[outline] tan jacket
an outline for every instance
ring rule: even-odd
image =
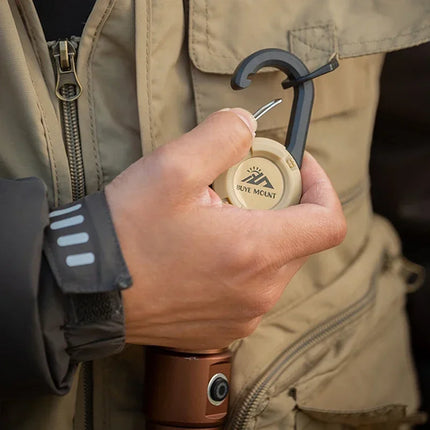
[[[287,49],[300,57],[311,70],[326,63],[335,52],[343,59],[339,70],[316,81],[315,103],[307,146],[327,171],[342,201],[348,224],[348,234],[342,246],[312,257],[286,289],[283,296],[253,335],[232,345],[234,353],[231,411],[227,429],[334,429],[363,426],[367,428],[395,428],[418,408],[418,397],[409,350],[407,326],[403,310],[406,285],[400,274],[403,268],[397,236],[387,222],[373,214],[369,198],[368,159],[383,55],[372,55],[430,40],[430,3],[426,0],[300,0],[189,0],[98,0],[80,40],[77,73],[84,89],[77,105],[87,193],[100,189],[135,160],[190,129],[210,113],[223,107],[241,106],[252,111],[275,97],[292,97],[281,89],[281,73],[266,70],[257,75],[248,89],[236,93],[229,88],[230,75],[240,60],[257,49],[272,47]],[[52,208],[72,200],[69,167],[65,151],[53,69],[44,37],[31,0],[0,0],[0,177],[12,178],[38,176],[46,182]],[[94,363],[94,430],[143,429],[142,394],[144,348],[129,346],[122,354]],[[83,385],[77,383],[70,394],[62,398],[48,397],[6,401],[1,405],[0,428],[13,430],[84,429]],[[288,120],[288,103],[259,121],[260,133],[283,142]]]

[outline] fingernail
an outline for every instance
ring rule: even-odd
[[[234,113],[246,124],[250,131],[253,137],[254,136],[257,129],[257,121],[253,115],[249,112],[244,109],[240,108],[234,108],[229,110]]]

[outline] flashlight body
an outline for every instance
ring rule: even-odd
[[[227,350],[215,350],[196,352],[190,352],[173,349],[150,347],[147,351],[145,362],[145,400],[144,407],[148,430],[171,430],[188,428],[222,430],[225,419],[227,415],[230,379],[231,375],[231,353]]]

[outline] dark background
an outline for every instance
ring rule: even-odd
[[[53,41],[70,37],[71,36],[81,36],[85,23],[93,7],[95,0],[33,0],[35,6],[44,30],[45,36],[47,41]]]
[[[381,82],[381,95],[375,127],[370,169],[371,173],[373,206],[376,212],[384,215],[395,225],[402,239],[404,255],[410,260],[425,267],[427,271],[423,286],[408,296],[408,310],[411,326],[411,340],[422,396],[422,409],[430,416],[430,42],[420,46],[388,54],[383,68]],[[430,428],[428,423],[418,428]]]

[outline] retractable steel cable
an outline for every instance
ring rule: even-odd
[[[224,201],[247,209],[279,209],[299,202],[302,190],[300,173],[313,101],[314,93],[312,79],[335,69],[339,65],[334,57],[328,64],[311,73],[301,61],[291,53],[278,49],[266,49],[254,53],[241,62],[234,73],[231,84],[233,89],[243,89],[250,85],[249,76],[263,67],[275,67],[286,73],[288,78],[281,84],[285,89],[294,87],[294,97],[285,146],[273,140],[259,137],[254,138],[251,150],[245,158],[222,174],[213,184],[214,189]],[[231,377],[231,354],[228,349],[196,351],[152,347],[147,349],[145,364],[145,411],[148,430],[166,430],[203,429],[222,430],[228,411],[229,390]],[[280,103],[282,99],[275,99],[257,110],[253,116],[258,119]]]

